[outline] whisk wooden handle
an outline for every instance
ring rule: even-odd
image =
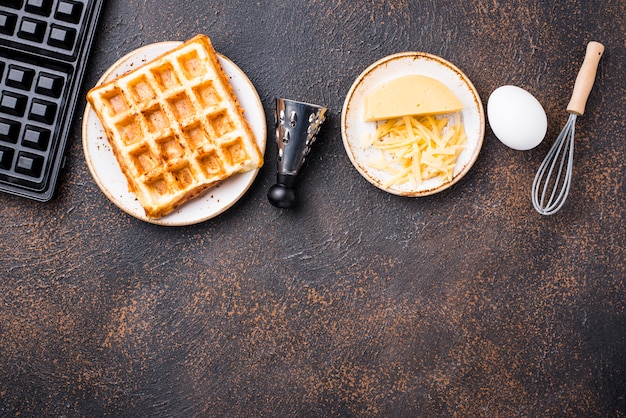
[[[567,108],[567,112],[582,116],[584,112],[587,100],[594,84],[597,68],[601,57],[604,51],[604,45],[598,42],[592,41],[587,46],[585,57],[583,63],[577,76],[571,98]]]

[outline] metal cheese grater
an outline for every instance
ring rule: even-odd
[[[278,98],[276,102],[276,139],[278,147],[278,160],[277,183],[268,190],[268,199],[275,207],[286,208],[294,207],[297,203],[297,198],[295,190],[298,175],[314,142],[322,124],[325,120],[327,108],[313,104]]]

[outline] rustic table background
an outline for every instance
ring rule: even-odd
[[[220,217],[189,227],[161,227],[141,222],[117,209],[98,188],[87,169],[81,146],[81,121],[85,100],[81,98],[56,199],[46,205],[4,194],[0,199],[0,416],[31,416],[625,416],[626,410],[626,340],[625,133],[626,5],[622,0],[549,2],[463,1],[178,1],[132,0],[106,2],[84,85],[83,94],[115,60],[135,48],[158,41],[183,40],[201,32],[211,36],[216,49],[236,62],[255,84],[265,108],[268,130],[267,161],[247,195]],[[502,145],[487,126],[484,145],[475,167],[457,185],[435,196],[415,199],[392,196],[368,184],[351,165],[341,142],[340,119],[344,96],[359,73],[379,58],[401,51],[423,51],[439,55],[460,67],[476,85],[484,104],[495,87],[513,83],[533,93],[545,107],[549,122],[548,139],[533,151],[517,152]],[[574,181],[567,205],[556,215],[544,218],[533,210],[529,195],[534,173],[567,118],[565,108],[588,41],[601,41],[607,46],[584,117],[578,118]],[[331,111],[303,173],[299,189],[303,200],[298,209],[282,210],[270,206],[265,194],[274,181],[276,154],[273,132],[274,98],[279,96],[326,105]]]

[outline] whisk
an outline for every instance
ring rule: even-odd
[[[534,208],[542,215],[552,215],[561,209],[567,197],[571,183],[573,167],[575,124],[577,116],[583,115],[588,97],[594,84],[597,68],[601,57],[604,51],[604,47],[601,43],[592,41],[587,46],[585,57],[575,82],[571,98],[567,108],[569,115],[568,120],[540,166],[532,184],[532,201]],[[552,175],[556,169],[556,176]]]

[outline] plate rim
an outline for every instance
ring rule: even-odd
[[[250,177],[240,190],[228,201],[217,208],[201,216],[197,216],[186,219],[172,220],[169,215],[156,219],[149,218],[141,211],[137,212],[122,203],[103,182],[92,160],[93,156],[89,152],[89,128],[90,116],[96,113],[87,101],[83,114],[81,130],[83,152],[90,174],[101,191],[112,203],[128,215],[145,222],[162,226],[185,226],[194,225],[215,218],[226,211],[240,200],[253,184],[261,168],[257,168],[246,173],[241,173],[237,175],[246,175]],[[235,70],[254,96],[255,107],[264,121],[259,132],[255,138],[262,154],[264,155],[267,142],[267,127],[265,122],[266,116],[258,91],[243,70],[230,59],[217,51],[218,58],[223,60]],[[94,85],[94,87],[108,80],[117,69],[135,56],[152,49],[163,48],[163,52],[157,54],[155,58],[167,52],[171,48],[181,45],[185,41],[173,40],[171,41],[160,41],[139,47],[127,53],[107,68]],[[226,179],[215,186],[206,190],[203,194],[208,193],[213,189],[221,187],[231,179]],[[185,211],[184,205],[176,209]],[[126,191],[129,196],[134,194],[130,191]]]
[[[405,197],[424,197],[444,191],[460,181],[469,171],[477,160],[483,145],[484,141],[486,123],[483,104],[478,91],[467,75],[451,62],[441,57],[428,52],[416,51],[405,51],[388,55],[379,59],[368,66],[358,75],[348,91],[342,107],[341,124],[342,141],[346,152],[352,164],[360,174],[370,183],[379,189],[392,194]],[[472,94],[478,113],[480,127],[476,146],[462,170],[451,179],[428,189],[422,190],[405,191],[384,187],[362,168],[353,153],[347,132],[347,120],[353,96],[365,78],[380,67],[391,61],[405,59],[428,59],[446,67],[453,71],[469,89]]]

